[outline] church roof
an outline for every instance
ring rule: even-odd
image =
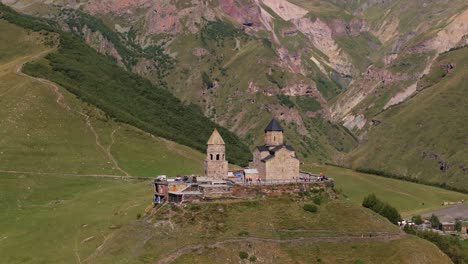
[[[273,131],[282,131],[280,132],[284,131],[280,124],[273,118],[268,125],[264,130],[264,132]]]
[[[271,159],[275,157],[275,153],[280,150],[280,149],[285,148],[290,151],[295,151],[293,147],[291,145],[287,145],[286,144],[282,145],[279,145],[274,147],[270,149],[269,150],[267,146],[269,153],[270,154],[260,161],[264,162]],[[260,147],[256,147],[260,150],[260,148],[265,147],[263,146],[258,146]]]
[[[209,145],[224,145],[225,143],[221,136],[216,128],[215,128],[207,143]]]

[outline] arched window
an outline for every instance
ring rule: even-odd
[[[220,158],[220,154],[216,154],[216,160],[219,160]]]
[[[213,154],[210,154],[210,159],[213,160]]]
[[[223,153],[222,157],[222,160],[225,160],[225,155]]]
[[[274,135],[274,143],[276,141],[276,137]]]

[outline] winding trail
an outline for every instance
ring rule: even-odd
[[[214,249],[231,243],[248,242],[257,242],[281,244],[297,244],[325,242],[330,242],[334,243],[343,242],[358,242],[381,241],[389,241],[403,239],[406,235],[405,233],[391,234],[385,234],[381,233],[373,236],[338,236],[316,237],[289,239],[272,239],[253,237],[248,237],[224,240],[209,244],[200,244],[192,245],[180,248],[170,253],[155,263],[158,264],[167,264],[186,254],[196,251],[202,251],[206,249]]]
[[[121,172],[126,176],[130,177],[130,174],[120,167],[117,161],[114,157],[111,152],[111,148],[115,141],[114,134],[120,127],[113,130],[110,136],[111,137],[111,141],[110,145],[106,148],[102,145],[99,135],[93,125],[91,121],[91,116],[81,111],[73,109],[66,103],[65,98],[61,91],[58,85],[46,79],[31,76],[24,73],[22,71],[23,66],[28,62],[32,61],[41,57],[51,52],[54,49],[49,49],[36,54],[31,56],[27,56],[22,58],[14,63],[8,63],[13,65],[14,71],[17,75],[34,80],[43,84],[51,88],[51,89],[57,96],[56,103],[61,107],[67,111],[72,111],[78,114],[84,118],[87,126],[93,135],[95,139],[95,143],[98,149],[100,149],[106,156],[109,161],[113,164],[113,168]],[[111,175],[92,175],[95,176],[108,177]],[[120,178],[124,176],[122,176],[116,176]],[[84,176],[91,176],[89,175],[81,175]],[[12,173],[16,173],[14,172],[10,171]]]

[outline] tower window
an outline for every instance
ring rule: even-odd
[[[220,158],[220,154],[216,154],[216,160],[219,160]]]
[[[222,157],[222,160],[225,160],[225,155],[223,153]]]
[[[213,154],[210,154],[210,159],[213,160]]]

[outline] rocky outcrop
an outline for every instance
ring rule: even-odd
[[[207,50],[204,48],[195,48],[192,53],[194,55],[197,57],[201,57],[205,56],[209,54],[208,50]]]
[[[83,37],[86,43],[100,53],[115,58],[117,62],[120,66],[124,66],[123,60],[121,56],[118,52],[113,43],[108,40],[101,32],[97,31],[93,31],[85,25],[82,30]]]
[[[315,84],[314,82],[310,83],[305,83],[301,82],[303,83],[297,83],[289,85],[286,86],[281,89],[281,91],[284,95],[291,96],[297,96],[312,95],[314,92]]]
[[[293,52],[289,52],[286,48],[282,47],[280,47],[277,51],[278,56],[280,61],[279,65],[283,68],[289,69],[289,71],[293,73],[297,73],[305,75],[305,71],[302,67],[301,55],[301,51]]]
[[[369,31],[369,27],[366,21],[365,21],[361,19],[353,19],[348,23],[343,20],[339,19],[333,19],[330,25],[334,36],[349,36],[354,37],[358,36],[362,32]]]
[[[440,171],[443,172],[447,172],[450,168],[449,164],[445,161],[444,161],[440,155],[432,151],[423,151],[422,154],[422,159],[425,160],[430,160],[437,161],[438,166]]]
[[[304,124],[303,120],[297,109],[290,108],[280,105],[267,105],[266,110],[272,114],[275,119],[281,120],[288,124],[293,123],[297,125],[298,131],[299,134],[304,136],[309,135],[309,133],[306,128]]]
[[[261,20],[261,11],[259,6],[252,2],[242,1],[244,2],[242,5],[238,6],[234,0],[219,0],[219,7],[223,12],[231,17],[236,21],[241,24],[243,24],[251,26],[258,27],[262,25]]]
[[[284,20],[287,21],[294,19],[299,19],[305,16],[308,12],[307,10],[303,8],[291,3],[286,0],[261,0],[262,3],[268,7],[279,16]]]
[[[145,29],[146,35],[150,35],[163,33],[170,34],[177,34],[181,29],[181,25],[179,20],[177,7],[168,1],[155,1],[155,3],[147,13],[145,23]]]
[[[149,8],[153,1],[149,0],[91,0],[86,3],[85,9],[92,15],[101,14],[108,14],[110,13],[116,15],[130,15],[134,14],[134,10],[140,8]]]
[[[333,32],[331,28],[324,22],[318,18],[314,21],[312,21],[308,18],[301,18],[299,19],[293,19],[292,21],[295,25],[299,31],[309,38],[313,45],[317,48],[327,56],[330,62],[330,66],[338,72],[345,75],[352,75],[352,65],[350,62],[349,56],[340,49],[335,41],[333,37]]]
[[[451,19],[452,21],[444,28],[438,32],[435,36],[425,40],[409,49],[410,52],[421,53],[425,53],[431,51],[436,51],[437,53],[441,53],[447,51],[452,48],[461,46],[468,45],[468,10],[465,10],[464,12],[455,17]]]

